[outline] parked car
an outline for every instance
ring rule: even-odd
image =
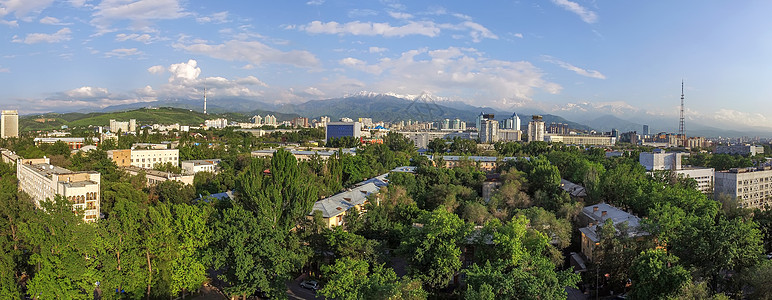
[[[317,290],[319,287],[319,285],[317,281],[315,280],[306,280],[300,283],[300,285],[301,287],[313,290]]]

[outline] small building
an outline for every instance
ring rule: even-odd
[[[379,188],[371,182],[329,197],[316,202],[309,216],[313,216],[315,211],[320,211],[324,220],[325,226],[328,228],[345,225],[343,218],[349,210],[356,207],[360,213],[364,212],[364,205],[368,203],[368,196],[378,192]]]
[[[627,237],[637,237],[649,234],[639,230],[640,226],[640,218],[608,204],[604,203],[598,204],[584,207],[579,215],[580,226],[586,226],[579,229],[581,234],[581,252],[588,261],[592,262],[594,259],[593,252],[595,248],[600,242],[599,234],[600,230],[607,220],[611,220],[618,231],[622,223],[627,225]]]
[[[195,174],[199,172],[210,172],[215,173],[218,171],[218,167],[221,161],[220,159],[209,159],[207,160],[189,160],[181,162],[182,169],[188,174]]]
[[[179,174],[150,169],[145,169],[137,167],[131,166],[123,167],[124,170],[130,174],[135,176],[141,173],[145,174],[147,182],[146,184],[148,187],[166,181],[178,181],[182,183],[192,185],[194,179],[194,175],[190,174]]]
[[[587,196],[586,191],[586,189],[582,186],[578,184],[576,184],[564,179],[561,179],[561,183],[560,185],[561,189],[568,193],[571,197],[573,199],[582,199]]]

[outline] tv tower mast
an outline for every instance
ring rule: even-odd
[[[207,114],[207,110],[206,112],[207,107],[207,103],[206,100],[207,102],[206,93],[206,88],[205,86],[204,94],[203,111],[204,114]]]
[[[686,138],[684,130],[684,83],[682,79],[682,90],[681,99],[680,114],[679,133],[683,142],[683,145],[685,148],[686,144]]]

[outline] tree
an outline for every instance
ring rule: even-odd
[[[206,273],[207,267],[203,256],[204,250],[210,242],[212,231],[207,225],[207,221],[211,212],[211,207],[204,205],[193,206],[186,204],[176,204],[171,207],[174,214],[174,224],[173,222],[174,233],[177,238],[177,249],[174,249],[176,254],[171,262],[171,293],[176,295],[178,292],[182,292],[184,297],[185,293],[197,290],[203,283],[206,278]]]
[[[471,229],[469,225],[465,223],[457,216],[440,207],[420,219],[423,226],[413,228],[408,236],[402,243],[402,251],[407,254],[410,265],[409,271],[414,277],[423,281],[425,285],[433,289],[437,289],[447,286],[452,278],[461,269],[461,246],[465,241]]]
[[[436,138],[429,142],[427,146],[427,148],[430,152],[440,154],[446,153],[449,148],[447,144],[447,140],[440,138]]]
[[[97,256],[94,245],[94,227],[85,223],[79,214],[73,213],[71,204],[62,196],[58,195],[51,201],[41,201],[42,210],[37,211],[29,222],[21,225],[20,230],[27,240],[32,250],[28,263],[36,268],[34,274],[27,284],[27,294],[36,299],[58,298],[63,299],[92,299],[94,287],[96,281],[94,261],[85,258]]]
[[[672,255],[668,255],[664,250],[653,249],[642,252],[634,261],[631,267],[630,274],[633,285],[629,295],[634,299],[666,299],[673,296],[676,296],[691,279],[690,272],[678,264],[678,258]]]
[[[321,267],[324,275],[328,282],[319,292],[323,297],[334,299],[400,299],[411,300],[426,299],[427,295],[419,285],[408,277],[398,280],[396,275],[391,268],[386,268],[381,264],[371,265],[366,261],[349,258],[341,258],[333,265]]]
[[[477,151],[477,144],[474,140],[461,138],[459,137],[454,137],[450,146],[450,151],[456,154],[465,155],[474,155]]]
[[[103,297],[109,299],[119,298],[119,294],[111,293],[115,290],[122,290],[134,297],[138,298],[144,295],[148,275],[145,271],[145,252],[142,246],[143,239],[140,229],[145,211],[140,208],[138,201],[119,198],[109,218],[98,223],[96,244],[98,251],[100,286],[103,291]]]

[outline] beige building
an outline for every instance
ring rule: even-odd
[[[544,141],[555,142],[561,142],[568,145],[583,145],[587,146],[592,145],[609,146],[613,146],[616,141],[615,137],[611,136],[587,135],[567,135],[547,134]]]
[[[739,168],[726,171],[715,172],[715,195],[727,195],[735,198],[742,207],[747,208],[754,208],[765,209],[765,206],[772,205],[772,169],[766,168]]]
[[[640,222],[640,218],[608,204],[604,203],[600,203],[595,205],[584,207],[578,216],[581,226],[586,226],[579,229],[581,234],[581,252],[588,261],[592,262],[594,259],[594,248],[600,244],[599,234],[600,230],[607,220],[611,220],[618,231],[622,224],[626,224],[627,230],[627,236],[633,238],[648,235],[648,233],[639,230]]]
[[[136,119],[131,119],[128,121],[120,122],[122,121],[117,121],[113,119],[112,119],[108,122],[110,122],[110,131],[114,133],[118,132],[120,130],[123,134],[131,132],[132,133],[136,131]]]
[[[17,176],[19,183],[19,190],[23,191],[31,196],[35,204],[39,209],[41,201],[53,200],[56,194],[63,196],[72,203],[74,209],[83,209],[83,219],[89,223],[99,219],[101,198],[100,191],[100,173],[92,171],[84,172],[75,172],[59,167],[51,165],[47,157],[41,159],[19,159],[17,165]]]
[[[14,137],[18,137],[18,110],[2,110],[0,117],[0,137],[5,138]]]
[[[528,142],[535,141],[545,141],[545,132],[546,134],[545,125],[542,116],[538,115],[532,115],[532,121],[528,123]]]
[[[192,174],[179,174],[149,169],[145,169],[137,167],[130,166],[128,167],[124,167],[123,169],[132,175],[136,175],[140,173],[144,173],[146,177],[147,181],[146,185],[150,186],[166,181],[178,181],[183,183],[193,185],[194,175]]]
[[[309,216],[312,217],[315,211],[320,211],[326,227],[331,228],[337,226],[341,226],[345,224],[343,218],[351,208],[357,208],[360,213],[364,213],[364,207],[368,202],[368,196],[377,193],[380,188],[375,184],[371,182],[329,197],[316,202]]]
[[[175,166],[179,166],[179,149],[122,149],[120,150],[109,150],[107,153],[109,158],[113,160],[119,167],[126,167],[131,166],[150,169],[154,168],[156,165],[170,163]]]

